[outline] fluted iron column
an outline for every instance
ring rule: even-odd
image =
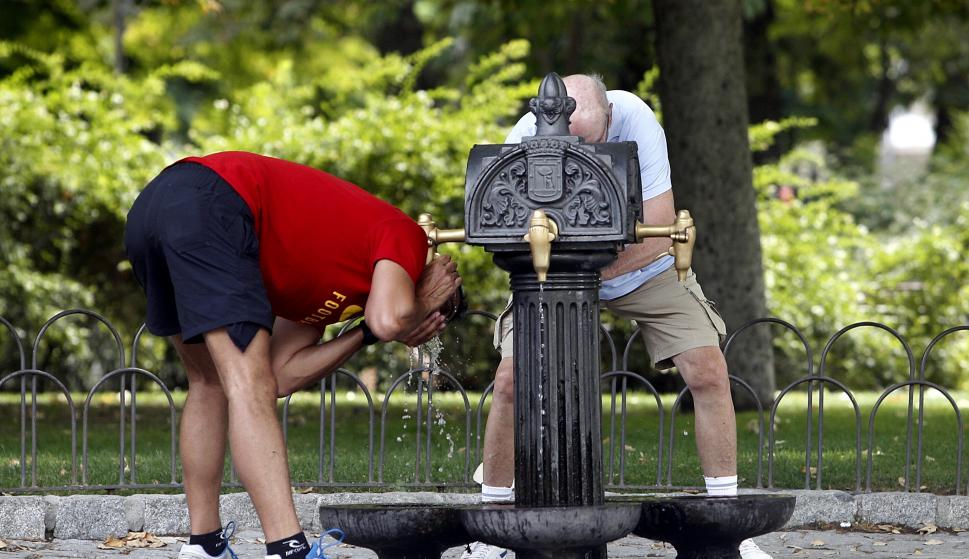
[[[550,273],[542,288],[532,273],[512,274],[510,283],[514,294],[516,422],[515,443],[516,504],[526,506],[597,505],[604,502],[601,457],[601,400],[599,388],[599,272]]]

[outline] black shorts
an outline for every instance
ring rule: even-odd
[[[236,345],[243,351],[261,327],[271,331],[274,318],[259,268],[259,245],[250,209],[232,187],[215,172],[198,163],[182,162],[167,168],[147,185],[128,213],[125,234],[126,251],[134,272],[147,297],[147,329],[157,336],[169,336],[181,333],[184,343],[203,342],[203,333],[225,326]]]

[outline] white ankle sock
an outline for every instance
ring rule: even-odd
[[[731,476],[709,477],[704,476],[704,478],[707,494],[711,496],[736,496],[738,492],[738,475]]]
[[[510,487],[498,487],[482,484],[481,489],[481,503],[491,503],[510,502],[514,501],[514,490]]]

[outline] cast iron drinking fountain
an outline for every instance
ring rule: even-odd
[[[633,533],[674,544],[681,558],[738,558],[739,541],[782,527],[793,511],[794,497],[767,495],[735,497],[647,497],[606,499],[603,486],[599,370],[599,302],[600,270],[615,260],[622,247],[649,237],[670,237],[676,269],[681,282],[689,271],[696,231],[688,210],[679,211],[673,224],[648,226],[636,222],[643,208],[636,142],[588,144],[569,133],[569,117],[576,107],[558,74],[547,74],[530,106],[537,123],[536,135],[516,145],[476,145],[471,151],[467,168],[464,230],[440,230],[427,213],[418,220],[427,233],[430,259],[439,243],[463,241],[492,252],[495,264],[510,273],[514,314],[515,392],[515,504],[466,507],[405,505],[321,507],[321,525],[342,528],[346,542],[375,550],[381,558],[438,558],[443,549],[473,540],[511,548],[519,558],[606,558],[606,543]]]

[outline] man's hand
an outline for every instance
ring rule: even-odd
[[[418,301],[428,312],[440,309],[451,297],[461,284],[461,279],[457,272],[457,265],[447,256],[439,256],[426,266],[421,275],[416,286],[416,297]]]
[[[423,344],[435,336],[443,330],[446,324],[444,316],[439,312],[433,312],[425,318],[425,320],[413,331],[403,336],[398,337],[396,341],[403,343],[411,347],[416,347]]]

